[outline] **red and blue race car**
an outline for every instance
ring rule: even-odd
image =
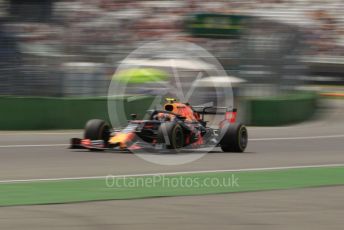
[[[129,120],[127,126],[121,129],[117,129],[111,128],[107,122],[99,119],[93,119],[87,122],[84,132],[84,138],[71,138],[71,149],[87,149],[95,151],[106,150],[137,151],[141,149],[151,150],[180,152],[183,149],[196,149],[208,147],[219,147],[225,152],[242,152],[246,149],[248,141],[248,133],[246,128],[243,124],[236,122],[237,114],[236,109],[231,109],[224,107],[202,106],[192,106],[187,103],[181,103],[173,98],[167,98],[167,103],[164,105],[162,110],[148,110],[149,118],[145,120],[137,120],[135,114],[132,114],[132,120]],[[220,121],[217,128],[209,127],[204,119],[204,115],[219,114],[224,114],[223,120]]]

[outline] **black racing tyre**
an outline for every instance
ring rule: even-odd
[[[243,124],[239,123],[231,124],[227,123],[221,130],[221,134],[222,138],[220,142],[220,146],[223,152],[244,152],[247,146],[248,140],[248,133],[246,128]]]
[[[96,140],[104,140],[105,145],[108,141],[110,137],[110,126],[105,121],[98,119],[91,119],[93,120],[89,120],[86,124],[84,132],[84,137],[85,139]]]
[[[165,143],[167,148],[170,149],[178,149],[183,147],[184,145],[184,134],[182,129],[180,125],[172,122],[167,122],[161,124],[158,131],[158,135],[157,139],[158,143]]]

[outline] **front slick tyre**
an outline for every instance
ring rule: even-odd
[[[98,119],[92,119],[87,122],[85,127],[84,136],[85,139],[96,140],[103,140],[105,145],[107,145],[107,143],[110,137],[110,127],[105,121]],[[89,149],[92,151],[101,151],[103,150],[95,149]]]
[[[176,150],[181,149],[184,145],[184,136],[183,131],[180,125],[172,122],[167,122],[161,124],[158,131],[158,143],[163,143],[165,144],[167,149]]]
[[[248,138],[248,133],[246,128],[243,124],[239,123],[232,124],[228,123],[224,125],[224,126],[221,130],[221,135],[223,135],[221,140],[220,142],[220,146],[223,152],[244,152],[247,146]]]

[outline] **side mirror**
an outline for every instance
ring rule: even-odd
[[[133,120],[137,118],[137,114],[130,114],[131,119]]]

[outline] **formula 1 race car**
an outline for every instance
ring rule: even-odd
[[[236,109],[230,109],[225,107],[201,106],[192,106],[187,103],[181,103],[173,98],[167,98],[167,103],[163,106],[163,110],[148,110],[149,119],[143,120],[136,120],[136,115],[132,114],[132,120],[128,120],[128,125],[124,128],[119,130],[111,128],[104,120],[94,119],[88,121],[85,127],[84,134],[84,139],[76,138],[71,139],[71,149],[87,149],[95,151],[106,150],[124,150],[133,152],[140,149],[157,150],[160,152],[169,151],[178,152],[182,149],[194,149],[205,148],[210,146],[219,147],[225,152],[243,152],[247,146],[248,138],[248,133],[246,127],[242,124],[236,122],[236,117],[237,113]],[[205,114],[225,114],[224,118],[219,124],[218,128],[212,128],[207,126],[207,122],[203,119]]]

